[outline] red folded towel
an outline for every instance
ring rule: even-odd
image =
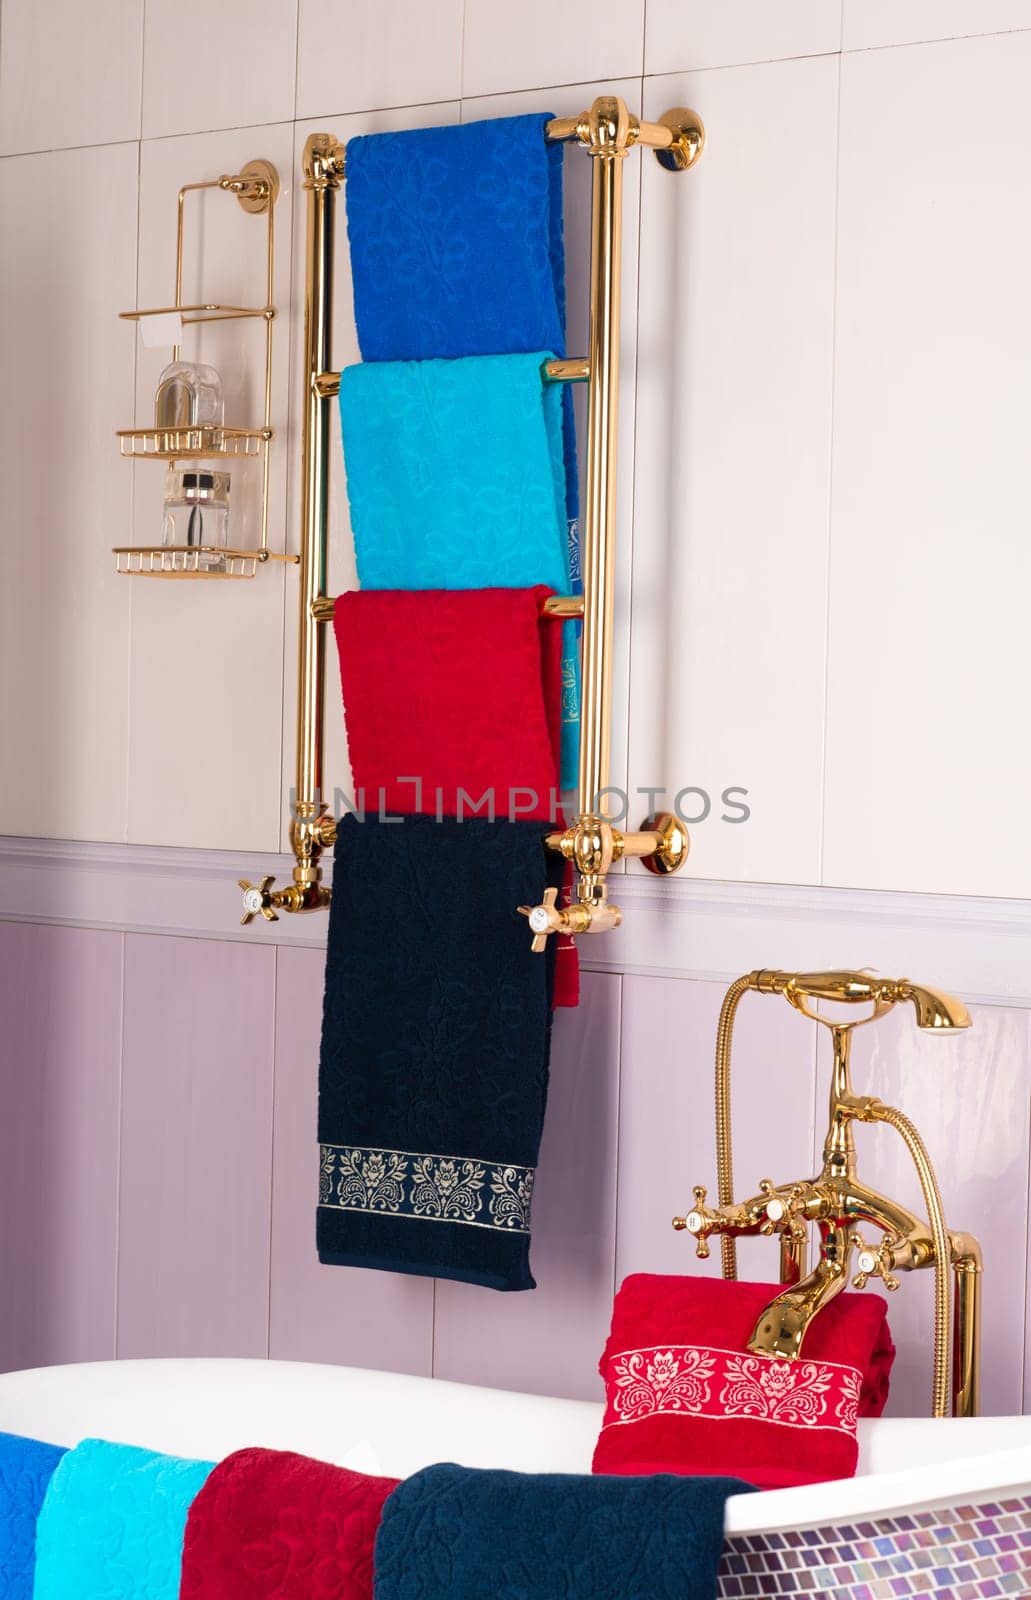
[[[232,1454],[216,1466],[190,1508],[185,1532],[180,1593],[182,1600],[352,1600],[371,1600],[373,1589],[373,1550],[383,1505],[400,1480],[368,1476],[292,1453],[250,1448]]]
[[[558,808],[562,627],[555,619],[540,616],[540,602],[552,591],[541,588],[468,591],[352,591],[337,598],[334,614],[354,791],[364,791],[366,808],[376,811],[382,798],[387,812],[471,816],[484,795],[492,798],[495,817],[561,824]],[[489,815],[485,800],[478,814]]]
[[[350,591],[336,599],[334,613],[355,803],[373,813],[455,816],[490,815],[563,826],[558,799],[562,680],[562,624],[541,614],[541,602],[553,591],[542,587],[472,591]],[[564,935],[557,938],[554,1005],[577,1006],[579,996],[578,958],[574,942]]]
[[[885,1303],[878,1295],[840,1294],[810,1324],[799,1361],[751,1355],[746,1344],[760,1313],[781,1286],[695,1277],[636,1274],[627,1278],[615,1298],[611,1331],[600,1365],[608,1402],[593,1462],[594,1472],[712,1474],[739,1477],[762,1488],[778,1488],[854,1475],[857,1462],[856,1416],[878,1416],[884,1408],[895,1350],[888,1330]]]

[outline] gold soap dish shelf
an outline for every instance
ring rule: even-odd
[[[254,578],[260,565],[269,560],[294,561],[295,557],[262,550],[239,550],[216,546],[181,546],[163,545],[150,547],[113,547],[117,572],[124,575],[171,579],[225,579]]]
[[[149,428],[117,430],[122,457],[145,458],[169,461],[182,458],[257,458],[272,436],[271,430],[238,428],[222,425],[204,425],[199,427],[167,428]]]
[[[271,163],[259,159],[248,162],[238,173],[184,185],[178,192],[175,294],[174,305],[121,312],[122,320],[139,323],[150,317],[178,315],[182,327],[240,319],[260,319],[265,322],[264,415],[261,427],[248,428],[216,424],[131,428],[116,431],[121,455],[126,459],[172,462],[205,459],[260,459],[262,464],[260,540],[256,548],[244,549],[192,545],[124,546],[112,548],[118,574],[175,579],[214,579],[253,578],[261,566],[271,561],[297,562],[298,557],[268,549],[269,498],[269,447],[275,435],[271,423],[274,262],[274,207],[280,191],[278,173]],[[246,213],[267,217],[265,305],[242,306],[209,302],[183,304],[184,211],[187,194],[213,188],[234,195]],[[180,360],[181,344],[173,346],[172,361]]]

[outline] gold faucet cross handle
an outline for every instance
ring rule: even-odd
[[[541,903],[535,906],[518,906],[518,913],[527,917],[532,934],[531,949],[534,954],[545,951],[547,939],[551,934],[563,930],[565,923],[563,916],[556,906],[558,891],[556,887],[549,887],[544,892]]]
[[[705,1185],[695,1185],[693,1191],[695,1206],[686,1216],[679,1216],[672,1219],[672,1227],[678,1231],[687,1231],[696,1239],[696,1256],[700,1259],[706,1259],[711,1255],[707,1235],[716,1218],[714,1214],[706,1209],[707,1189]]]
[[[241,919],[241,926],[248,926],[256,915],[260,915],[267,921],[273,922],[279,919],[272,905],[270,888],[274,880],[273,875],[266,875],[257,886],[246,880],[238,880],[238,886],[243,892],[244,915]]]
[[[871,1277],[880,1277],[888,1291],[893,1291],[899,1288],[899,1279],[893,1274],[895,1246],[901,1241],[886,1236],[879,1246],[875,1248],[865,1242],[860,1236],[856,1234],[857,1262],[860,1270],[853,1280],[853,1284],[856,1289],[863,1289]]]
[[[785,1194],[779,1194],[770,1179],[761,1179],[758,1192],[767,1198],[764,1221],[760,1224],[759,1233],[765,1236],[780,1232],[797,1241],[808,1238],[805,1215],[808,1198],[807,1186],[801,1183],[793,1185]]]

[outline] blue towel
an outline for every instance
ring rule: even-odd
[[[65,1451],[59,1447],[14,1435],[0,1433],[0,1600],[32,1600],[35,1563],[35,1544],[37,1519],[51,1476]]]
[[[538,1475],[478,1470],[447,1464],[427,1468],[402,1483],[385,1505],[375,1551],[375,1600],[549,1600],[581,1596],[588,1600],[714,1600],[723,1536],[725,1499],[752,1490],[751,1486],[726,1478]]]
[[[365,361],[413,360],[549,350],[566,355],[562,182],[563,148],[544,139],[548,113],[357,137],[347,143],[346,205],[359,347]],[[568,518],[573,525],[577,516],[576,444],[570,388],[563,384]]]
[[[547,115],[539,114],[353,138],[347,142],[346,204],[358,338],[363,360],[374,361],[499,354],[550,349],[565,354],[564,265],[562,222],[563,147],[544,140]]]
[[[349,367],[342,373],[339,400],[358,577],[362,588],[416,590],[550,587],[558,593],[572,593],[566,525],[560,389],[542,380],[540,368],[550,352],[415,362],[369,362]],[[565,624],[563,638],[562,787],[576,784],[579,692],[579,664],[575,624]]]
[[[129,1446],[93,1439],[84,1441],[64,1456],[52,1479],[38,1520],[35,1600],[179,1600],[183,1537],[189,1507],[213,1468],[213,1464],[165,1455]]]
[[[544,847],[541,823],[405,816],[384,822],[345,816],[338,825],[328,941],[319,1095],[320,1182],[317,1239],[320,1261],[471,1282],[499,1290],[533,1289],[529,1265],[530,1203],[542,1129],[548,1076],[554,941],[545,957],[531,953],[526,921],[515,908],[539,902],[548,883],[559,884],[564,862]]]

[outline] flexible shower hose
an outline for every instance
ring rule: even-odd
[[[755,986],[755,974],[738,977],[726,992],[722,1004],[717,1028],[716,1051],[715,1107],[718,1203],[722,1207],[733,1203],[733,1185],[730,1064],[733,1029],[736,1010],[743,995]],[[737,1279],[736,1241],[733,1236],[722,1234],[721,1239],[722,1274],[724,1279]]]

